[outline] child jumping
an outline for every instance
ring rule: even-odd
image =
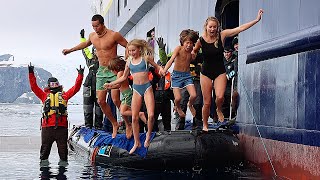
[[[132,116],[131,106],[132,98],[133,93],[131,88],[129,86],[129,82],[130,81],[126,80],[121,83],[114,85],[111,88],[110,84],[108,87],[106,84],[105,88],[114,89],[119,89],[122,95],[120,110],[121,115],[126,117],[131,116]],[[111,71],[115,74],[117,75],[117,79],[118,79],[123,75],[125,67],[126,61],[121,57],[117,57],[112,60],[107,67]],[[132,128],[131,124],[127,123],[130,127],[126,129],[126,136],[128,139],[131,138],[132,132]],[[142,121],[146,124],[147,122],[144,112],[139,112],[139,116]]]
[[[126,81],[130,71],[133,78],[133,88],[132,107],[131,105],[132,113],[132,124],[134,139],[134,145],[128,154],[134,153],[137,148],[141,147],[141,144],[139,136],[139,114],[142,103],[143,96],[146,106],[148,115],[148,119],[147,123],[148,129],[146,136],[146,139],[144,143],[144,147],[149,147],[151,135],[153,127],[154,119],[154,108],[155,104],[154,100],[154,96],[151,84],[148,78],[148,64],[150,64],[161,71],[164,70],[154,62],[153,55],[153,50],[148,44],[145,40],[135,39],[127,43],[127,49],[129,56],[127,60],[123,74],[121,77],[114,81],[105,85],[105,87],[109,88],[116,84],[123,83],[121,82]]]
[[[190,110],[193,117],[196,115],[196,111],[193,105],[196,98],[196,90],[194,86],[192,77],[190,73],[190,64],[192,60],[192,56],[191,54],[194,45],[197,41],[199,37],[195,31],[189,29],[187,30],[183,30],[180,34],[180,46],[176,47],[170,59],[161,73],[163,77],[166,73],[166,72],[171,66],[175,60],[175,63],[173,71],[171,75],[172,81],[172,85],[175,101],[174,99],[175,109],[178,113],[180,117],[185,117],[185,113],[181,110],[180,102],[182,98],[181,93],[181,89],[186,88],[190,96],[189,99],[188,106]]]

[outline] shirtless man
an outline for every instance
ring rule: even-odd
[[[112,124],[113,128],[112,138],[115,138],[119,127],[117,120],[113,116],[110,107],[106,102],[106,98],[108,91],[104,89],[103,85],[108,82],[116,81],[116,75],[107,69],[109,63],[112,59],[117,57],[117,45],[119,44],[124,47],[128,46],[127,45],[127,41],[119,32],[115,32],[111,30],[106,28],[104,24],[104,18],[100,15],[97,14],[92,17],[92,26],[95,32],[90,33],[88,40],[79,44],[71,49],[63,49],[62,54],[66,55],[72,52],[86,48],[92,44],[95,46],[97,55],[99,62],[99,69],[96,76],[96,87],[98,99],[98,102],[104,114],[105,114]],[[115,104],[120,106],[119,94],[119,90],[114,89],[111,93],[112,98]],[[132,133],[132,128],[130,123],[125,119],[126,127],[126,135],[131,137]]]

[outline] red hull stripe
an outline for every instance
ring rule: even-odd
[[[287,178],[292,179],[319,179],[320,175],[320,147],[310,146],[267,139],[263,139],[264,143],[272,161],[272,163],[278,176]],[[250,136],[243,134],[239,134],[241,144],[245,154],[247,160],[259,166],[264,174],[269,177],[274,175],[269,161],[267,157],[266,151],[263,146],[261,139],[257,137]]]

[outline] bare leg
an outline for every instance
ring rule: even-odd
[[[178,88],[173,88],[174,98],[175,108],[178,113],[180,117],[184,117],[186,116],[184,112],[182,110],[180,105],[181,97],[180,89]]]
[[[125,123],[126,131],[126,136],[129,140],[132,136],[132,123],[128,120],[128,116],[122,116],[123,119]]]
[[[149,134],[149,130],[146,135],[146,139],[144,143],[144,147],[147,148],[150,146],[151,132]]]
[[[208,131],[208,121],[210,110],[212,95],[212,80],[206,76],[205,76],[201,74],[200,77],[200,81],[201,89],[203,97],[202,117],[203,119],[203,131]]]
[[[139,134],[139,119],[137,118],[132,117],[132,121],[133,121],[132,125],[133,131],[134,141],[134,145],[129,152],[129,154],[133,154],[136,150],[136,149],[141,147],[140,137]]]
[[[193,105],[190,104],[192,103],[188,102],[188,107],[193,117],[197,116],[196,115],[196,111]]]
[[[126,138],[129,139],[132,137],[133,133],[132,124],[130,123],[126,123]]]
[[[133,154],[136,150],[136,149],[141,147],[141,144],[139,134],[139,120],[137,117],[136,119],[132,118],[133,124],[132,124],[134,139],[134,145],[129,152],[129,154]]]
[[[122,117],[124,120],[126,128],[126,138],[129,139],[131,138],[133,134],[132,125],[128,120],[128,116],[132,116],[132,112],[130,107],[124,104],[121,104],[120,108],[120,112],[122,116]]]
[[[139,113],[141,106],[142,101],[142,97],[137,93],[134,90],[132,100],[132,108],[131,106],[132,112],[132,124],[134,140],[134,145],[130,151],[129,150],[129,154],[131,154],[135,152],[137,148],[140,148],[141,146],[140,138],[139,133]]]
[[[129,139],[132,137],[132,128],[131,124],[128,119],[128,116],[131,116],[131,113],[130,115],[126,115],[122,114],[121,109],[120,92],[118,89],[112,89],[111,91],[112,99],[115,105],[117,106],[121,113],[122,117],[123,121],[124,119],[126,130],[126,138]]]
[[[111,123],[113,127],[112,138],[115,138],[118,130],[119,129],[119,125],[117,121],[113,116],[110,106],[106,103],[106,99],[107,91],[105,90],[98,90],[97,92],[98,102],[99,106],[100,104],[101,109],[103,112],[107,117]]]
[[[238,97],[239,95],[237,91],[235,90],[232,97],[232,109],[235,113],[236,112],[238,103]]]
[[[147,148],[150,146],[151,134],[153,129],[154,121],[154,109],[155,105],[154,100],[154,96],[152,88],[149,88],[145,94],[144,99],[146,104],[148,116],[148,124],[147,122],[148,130],[146,135],[146,139],[144,143],[144,147]]]
[[[220,74],[214,81],[214,87],[216,96],[216,100],[215,100],[217,108],[216,111],[218,116],[218,120],[221,122],[225,121],[224,120],[224,116],[222,112],[222,105],[224,101],[224,95],[227,81],[225,73],[224,74]]]
[[[197,116],[196,115],[196,111],[194,107],[193,106],[194,103],[196,98],[196,90],[193,84],[186,87],[186,88],[190,96],[189,99],[188,106],[193,117]]]
[[[145,115],[144,112],[139,112],[139,115],[140,119],[145,123],[143,124],[147,124],[147,120]]]
[[[131,121],[130,123],[127,116],[124,116],[122,117],[125,123],[126,131],[126,135],[127,139],[130,139],[132,136],[132,126]]]
[[[224,120],[224,116],[221,110],[221,108],[219,111],[218,107],[216,110],[218,118],[218,121],[223,122]]]

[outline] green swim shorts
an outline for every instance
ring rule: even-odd
[[[131,107],[132,97],[133,93],[131,88],[129,88],[127,89],[122,92],[121,91],[122,96],[121,100],[121,104],[126,105],[130,107]]]
[[[109,83],[115,80],[116,80],[116,74],[115,74],[106,67],[104,66],[99,66],[98,73],[97,71],[96,78],[96,90],[105,90],[103,86],[105,83]]]

